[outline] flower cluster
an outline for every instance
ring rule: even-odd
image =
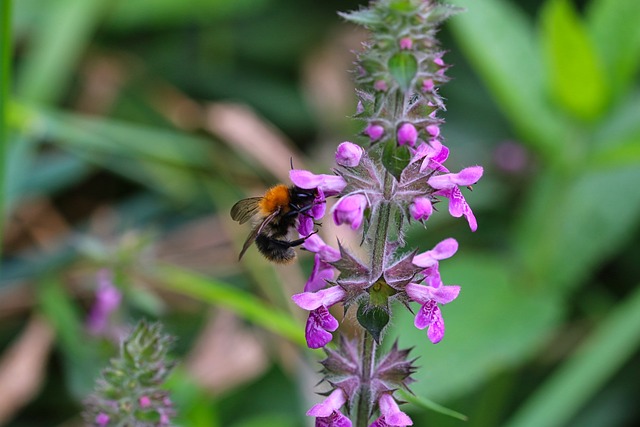
[[[452,217],[464,217],[473,232],[479,225],[461,190],[475,184],[483,174],[482,166],[471,166],[453,173],[444,165],[450,154],[439,131],[443,121],[436,114],[445,107],[437,87],[448,80],[445,74],[447,67],[435,36],[439,24],[457,10],[433,0],[376,0],[366,9],[341,15],[347,20],[366,26],[371,32],[371,38],[357,58],[356,78],[358,101],[355,118],[365,121],[362,134],[369,142],[367,149],[348,141],[337,146],[333,174],[317,174],[304,170],[291,170],[290,179],[299,189],[316,189],[321,209],[301,219],[298,230],[305,239],[304,248],[314,254],[314,266],[303,292],[291,297],[296,305],[309,312],[305,333],[309,348],[325,348],[328,357],[322,362],[324,379],[332,388],[325,400],[310,409],[308,415],[316,418],[316,426],[352,426],[349,414],[356,413],[358,425],[372,427],[413,425],[412,421],[399,407],[393,392],[409,388],[415,368],[407,350],[398,350],[396,345],[386,354],[375,355],[375,344],[380,341],[392,315],[391,301],[398,301],[407,307],[417,303],[414,326],[426,330],[428,339],[435,344],[444,339],[445,327],[440,307],[457,299],[460,286],[444,285],[439,270],[439,262],[453,256],[459,247],[456,240],[448,237],[427,251],[405,250],[404,231],[411,222],[426,222],[432,215],[436,204],[446,199]],[[339,243],[334,248],[316,234],[310,235],[313,223],[325,213],[325,197],[338,197],[329,214],[335,223],[361,232],[370,257],[361,260]],[[330,309],[336,305],[342,305],[345,311],[356,306],[356,317],[363,330],[360,343],[341,338],[336,349],[326,348],[340,324]],[[379,415],[371,424],[370,419],[376,411]]]

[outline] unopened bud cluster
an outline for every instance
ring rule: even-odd
[[[94,393],[85,402],[84,417],[89,424],[96,427],[123,426],[151,427],[156,426],[170,426],[174,413],[173,404],[167,392],[161,388],[174,363],[168,361],[167,354],[173,342],[173,338],[163,333],[160,324],[148,324],[142,320],[121,346],[119,357],[111,360],[110,365],[103,371],[102,376],[97,382]]]

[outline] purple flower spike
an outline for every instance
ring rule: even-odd
[[[349,224],[353,230],[358,229],[362,223],[365,210],[368,204],[367,198],[361,194],[353,194],[355,195],[346,196],[340,199],[333,208],[333,218],[336,225]]]
[[[435,344],[441,341],[445,333],[444,321],[438,304],[446,304],[456,299],[460,291],[460,286],[441,286],[435,287],[431,285],[426,286],[413,283],[409,283],[405,289],[408,296],[414,301],[423,304],[415,318],[414,325],[419,329],[429,328],[427,334],[430,341]],[[438,277],[437,282],[441,282]]]
[[[347,141],[340,144],[337,149],[335,158],[337,164],[342,166],[349,167],[356,167],[360,162],[360,160],[364,152],[363,148],[353,143]]]
[[[385,427],[389,426],[400,427],[411,426],[413,423],[410,417],[399,409],[399,408],[393,397],[389,393],[384,393],[378,401],[381,414],[381,416],[368,427]]]
[[[340,408],[346,403],[346,397],[344,392],[340,388],[336,389],[322,402],[313,406],[305,415],[316,417],[316,427],[351,427],[352,425],[350,420],[340,412]]]
[[[295,169],[290,171],[290,180],[297,186],[304,189],[311,189],[316,188],[322,191],[326,197],[327,197],[339,194],[344,188],[346,184],[345,180],[340,176],[334,175],[321,174],[317,175],[305,170],[299,170]]]
[[[445,259],[449,258],[455,254],[458,248],[458,242],[453,238],[447,238],[436,245],[433,249],[414,256],[412,263],[418,267],[427,268],[437,265],[439,260]]]
[[[404,123],[399,129],[397,135],[397,140],[399,145],[408,145],[413,147],[417,141],[418,133],[415,127],[410,123]]]
[[[364,133],[373,141],[375,141],[381,138],[384,133],[384,127],[380,125],[370,124],[364,131]]]
[[[432,203],[428,198],[424,197],[415,197],[409,208],[411,216],[418,221],[424,221],[429,218],[433,211]]]
[[[100,412],[95,418],[95,422],[98,426],[102,427],[107,426],[110,420],[110,418],[107,414]]]

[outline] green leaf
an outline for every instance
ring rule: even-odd
[[[386,170],[398,180],[399,180],[402,172],[410,162],[411,154],[407,146],[398,146],[395,138],[390,138],[384,145],[382,156],[382,162]]]
[[[417,396],[413,394],[401,389],[396,392],[398,396],[402,399],[419,407],[445,415],[454,418],[464,421],[468,420],[467,416],[463,414],[453,410],[445,407],[429,399],[423,397]]]
[[[338,12],[339,16],[348,21],[365,27],[369,27],[377,25],[383,22],[380,17],[376,11],[372,9],[367,8],[365,9],[361,9],[357,11],[353,11],[345,13],[343,12]]]
[[[563,148],[557,141],[562,141],[566,130],[561,118],[548,103],[538,47],[532,25],[524,13],[517,9],[514,3],[504,0],[487,0],[479,1],[453,0],[452,3],[466,7],[468,11],[452,18],[449,22],[458,42],[476,70],[492,93],[502,111],[519,133],[523,140],[551,159]]]
[[[604,110],[610,95],[606,82],[603,64],[601,64],[584,26],[577,12],[569,0],[548,0],[542,10],[540,18],[542,47],[552,96],[562,107],[576,117],[586,120],[592,120],[600,116]]]
[[[154,274],[164,287],[176,293],[194,298],[209,304],[220,305],[232,311],[249,321],[268,330],[284,337],[301,346],[306,346],[306,341],[304,337],[304,327],[289,315],[266,304],[254,296],[217,280],[204,277],[192,272],[168,265],[161,265],[154,268]]]
[[[419,380],[410,387],[416,395],[442,400],[460,396],[491,378],[497,372],[519,364],[543,345],[554,331],[560,318],[562,305],[559,296],[552,293],[535,292],[525,287],[519,274],[510,270],[511,263],[507,256],[498,254],[494,256],[468,251],[439,264],[444,283],[454,283],[461,286],[460,295],[454,302],[441,306],[446,329],[444,339],[436,345],[430,344],[425,331],[414,328],[414,315],[400,305],[394,307],[394,328],[388,332],[390,342],[397,338],[401,345],[415,346],[412,352],[422,363]]]
[[[563,364],[526,402],[506,425],[508,427],[534,427],[538,426],[553,427],[566,425],[598,391],[637,351],[640,346],[640,283],[631,295],[626,298],[602,321],[598,322],[598,327],[570,359]]]
[[[415,56],[410,52],[403,51],[395,54],[388,60],[388,67],[389,71],[401,88],[403,92],[407,92],[412,85],[412,82],[418,70],[418,65]]]
[[[634,77],[640,65],[640,2],[633,0],[591,0],[587,5],[586,17],[589,33],[607,70],[607,78],[617,95],[624,95],[626,91],[635,81]]]
[[[390,318],[388,308],[386,307],[375,305],[370,305],[367,303],[363,303],[359,305],[357,312],[357,319],[361,326],[367,330],[378,344],[380,343],[380,338],[383,330],[389,322]]]

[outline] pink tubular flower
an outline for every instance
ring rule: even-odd
[[[451,173],[431,176],[428,181],[429,185],[438,191],[433,194],[443,196],[450,200],[449,205],[449,211],[452,216],[457,217],[465,216],[466,217],[472,231],[477,231],[477,221],[458,186],[468,186],[476,183],[481,177],[484,169],[480,166],[473,166],[462,170],[458,173]]]
[[[338,321],[329,313],[328,308],[344,299],[346,292],[338,285],[315,292],[306,292],[298,294],[292,296],[292,300],[300,307],[310,311],[305,330],[305,337],[309,348],[320,348],[325,346],[332,338],[331,332],[335,331],[339,325]]]
[[[430,136],[434,137],[438,137],[440,133],[440,129],[439,126],[435,125],[430,125],[426,127],[426,129]]]
[[[351,427],[352,425],[350,420],[340,412],[340,408],[346,403],[346,397],[343,391],[338,388],[333,391],[324,401],[313,406],[305,415],[316,417],[316,427]]]
[[[414,125],[410,123],[405,123],[398,128],[397,136],[397,140],[399,145],[408,145],[413,147],[417,141],[418,133]]]
[[[143,408],[147,408],[151,406],[151,400],[148,396],[144,395],[140,397],[138,401],[140,407]]]
[[[299,170],[295,169],[290,171],[290,180],[297,186],[304,189],[311,189],[316,188],[321,191],[327,197],[339,194],[343,190],[346,185],[345,181],[341,176],[322,174],[317,175],[305,170]]]
[[[413,264],[419,267],[428,268],[438,265],[439,260],[450,258],[452,256],[457,252],[458,244],[456,240],[452,238],[447,238],[439,243],[431,250],[415,255],[412,261]]]
[[[317,187],[316,191],[317,193],[312,205],[311,209],[298,216],[298,224],[297,229],[301,237],[306,237],[312,235],[314,228],[314,220],[320,219],[324,216],[326,209],[326,198],[322,189]]]
[[[342,166],[349,167],[356,167],[360,162],[360,160],[364,152],[363,148],[351,142],[346,141],[341,143],[337,148],[335,159],[337,164]]]
[[[101,334],[106,332],[107,327],[111,314],[119,307],[122,297],[122,293],[112,284],[112,274],[110,270],[103,269],[98,272],[97,277],[98,284],[95,302],[91,310],[87,319],[87,328],[93,334]]]
[[[441,341],[445,333],[444,321],[438,304],[446,304],[456,299],[460,291],[460,286],[443,286],[439,274],[435,269],[432,275],[426,278],[429,284],[428,286],[413,283],[409,283],[405,289],[408,296],[414,301],[422,305],[415,318],[414,325],[419,329],[423,329],[428,328],[427,336],[431,342],[435,344]]]
[[[316,253],[314,260],[314,264],[312,272],[304,287],[304,292],[315,292],[326,287],[328,280],[333,280],[335,273],[335,269],[330,263],[340,260],[340,252],[328,245],[316,234],[308,238],[304,244],[304,248],[311,252]]]
[[[375,141],[381,138],[384,133],[384,127],[380,125],[372,124],[370,124],[364,131],[365,134],[373,141]]]
[[[383,80],[379,80],[374,83],[374,89],[378,91],[384,92],[387,91],[388,87],[386,82]]]
[[[349,224],[353,230],[358,229],[362,223],[364,215],[364,212],[368,204],[367,198],[361,194],[353,194],[342,198],[333,206],[333,218],[336,225]]]
[[[420,168],[420,172],[422,172],[427,168],[448,174],[449,170],[442,165],[447,159],[449,155],[449,149],[445,146],[436,138],[432,138],[428,144],[424,143],[419,145],[414,155],[413,162],[422,159],[422,163]]]
[[[435,86],[434,83],[432,79],[425,79],[423,82],[422,86],[422,90],[425,92],[429,92],[433,90]]]
[[[410,213],[413,218],[418,221],[424,221],[429,218],[433,211],[432,203],[428,198],[424,197],[415,197],[409,208]]]
[[[409,426],[413,425],[411,418],[406,414],[400,410],[393,397],[388,393],[384,393],[378,400],[381,416],[368,427],[385,427],[389,426],[400,427]]]

